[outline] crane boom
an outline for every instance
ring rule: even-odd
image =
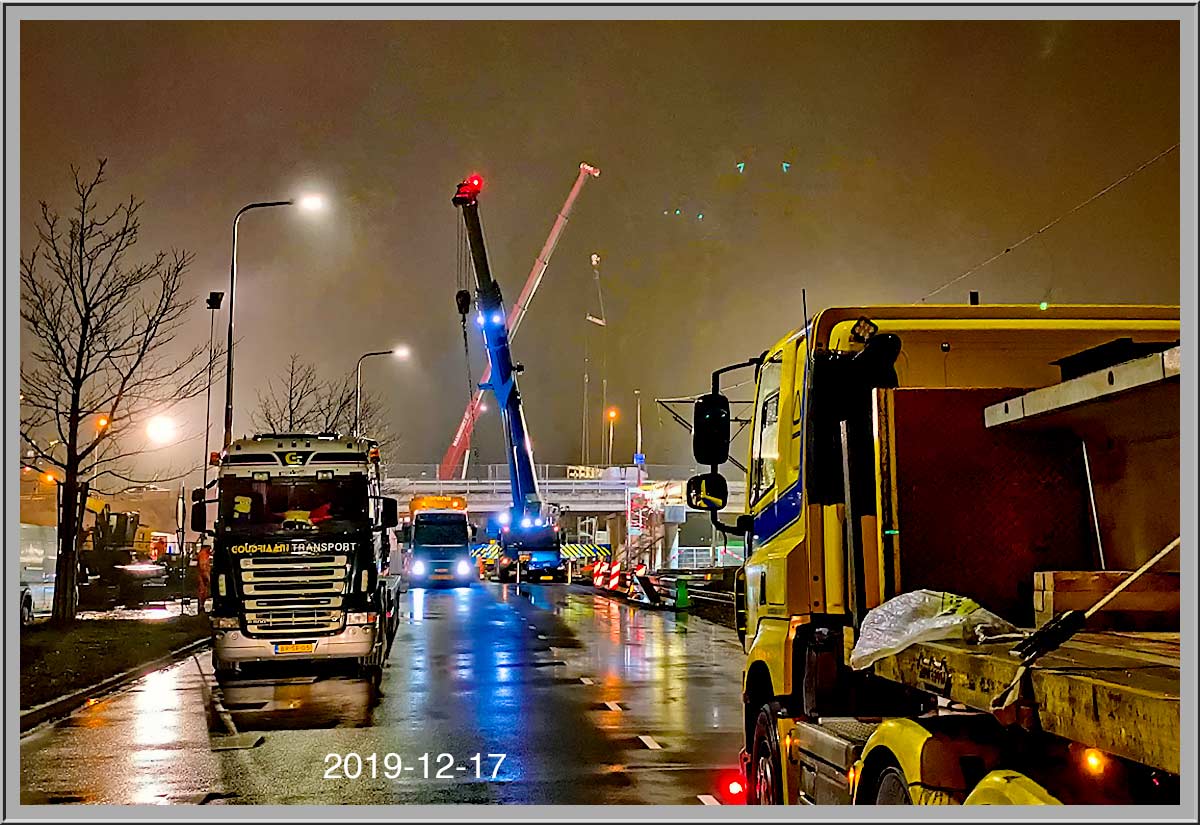
[[[561,235],[569,219],[570,212],[586,180],[600,175],[600,169],[581,162],[578,175],[527,278],[521,293],[508,314],[507,323],[509,342],[514,337],[540,283]],[[438,469],[438,477],[444,480],[451,479],[459,466],[465,472],[465,460],[474,424],[478,417],[484,393],[483,389],[477,389],[465,410],[459,425]],[[492,369],[490,357],[480,381],[481,385],[488,383]]]

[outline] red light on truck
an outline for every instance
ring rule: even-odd
[[[731,780],[728,784],[727,788],[729,793],[734,796],[742,794],[744,790],[741,782],[737,780]]]

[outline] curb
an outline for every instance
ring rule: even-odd
[[[96,695],[108,693],[126,684],[162,668],[209,645],[212,639],[205,637],[176,649],[157,659],[100,681],[92,685],[26,710],[20,712],[20,733],[23,734],[46,721],[68,715]]]

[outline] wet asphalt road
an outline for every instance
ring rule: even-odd
[[[282,804],[700,804],[702,794],[721,799],[740,747],[740,647],[732,631],[698,618],[634,607],[578,586],[477,584],[465,589],[408,592],[401,603],[402,623],[380,684],[334,669],[266,673],[216,685],[206,654],[175,665],[21,740],[22,802]]]

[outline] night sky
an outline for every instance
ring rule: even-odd
[[[1179,30],[1175,22],[813,23],[21,22],[20,118],[22,250],[29,250],[38,199],[70,209],[68,166],[109,157],[108,203],[133,193],[146,201],[138,260],[171,245],[194,250],[195,344],[209,334],[203,295],[227,288],[231,219],[243,204],[321,191],[331,204],[323,216],[274,209],[249,214],[239,230],[237,433],[247,431],[256,390],[296,352],[329,374],[350,372],[359,354],[406,342],[415,354],[408,364],[375,358],[364,365],[364,381],[386,399],[402,442],[391,461],[437,462],[467,401],[466,377],[454,291],[458,212],[449,202],[457,181],[472,171],[487,179],[481,205],[493,268],[511,305],[583,160],[603,169],[585,188],[514,347],[538,462],[565,463],[579,458],[584,337],[601,346],[585,315],[596,310],[589,256],[601,253],[607,315],[609,400],[622,408],[614,454],[627,462],[633,446],[633,390],[640,387],[649,463],[690,462],[686,433],[654,408],[653,398],[702,392],[711,368],[756,354],[802,321],[800,293],[806,287],[809,309],[846,302],[911,302],[1039,227],[1179,139]],[[1179,164],[1177,151],[1047,233],[938,297],[957,303],[977,288],[987,302],[1179,302]],[[499,423],[492,411],[480,423],[479,461],[501,461]],[[202,402],[178,412],[189,434],[203,429]],[[167,456],[177,463],[203,449],[194,439]],[[223,390],[214,391],[214,440],[219,440]],[[593,459],[601,441],[598,391],[594,398]],[[482,348],[475,334],[473,374],[479,378]]]

